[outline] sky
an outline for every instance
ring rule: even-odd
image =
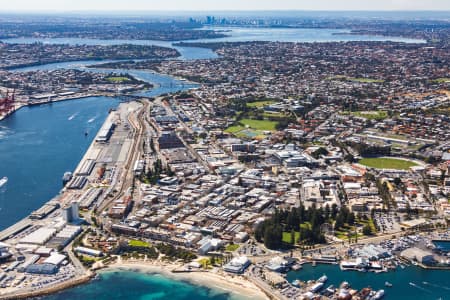
[[[443,10],[450,11],[450,0],[312,0],[219,0],[104,0],[1,0],[0,12],[13,11],[210,11],[219,10],[217,11],[230,10],[234,11],[241,10],[323,10],[327,11],[336,10]]]

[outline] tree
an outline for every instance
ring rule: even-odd
[[[295,243],[295,231],[293,230],[291,230],[290,242],[293,246]]]
[[[344,156],[344,160],[348,162],[353,163],[356,161],[354,156],[351,154],[349,153]]]
[[[370,235],[374,234],[372,233],[372,229],[370,225],[368,224],[367,224],[365,225],[364,226],[362,230],[362,233],[367,236]]]

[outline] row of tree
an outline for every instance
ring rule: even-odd
[[[259,225],[255,230],[255,237],[258,241],[263,242],[270,249],[278,249],[286,246],[283,240],[283,232],[291,233],[290,243],[293,244],[297,242],[304,244],[316,244],[325,242],[324,230],[322,230],[322,226],[327,223],[329,224],[333,223],[336,230],[340,229],[346,224],[351,226],[355,224],[355,214],[346,207],[339,208],[334,203],[331,207],[327,205],[323,208],[318,208],[314,205],[307,209],[302,205],[296,208],[289,210],[276,210],[274,214]],[[296,232],[299,232],[299,236],[296,242]]]

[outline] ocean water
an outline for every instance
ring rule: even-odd
[[[446,270],[427,270],[412,266],[407,267],[403,269],[399,268],[395,271],[377,274],[372,272],[341,271],[339,266],[331,265],[319,264],[315,267],[307,263],[298,271],[289,272],[287,276],[288,281],[291,282],[297,279],[304,281],[312,280],[316,280],[326,273],[328,280],[325,285],[326,287],[332,284],[337,288],[344,281],[348,282],[352,288],[359,289],[370,286],[374,290],[384,289],[386,294],[384,299],[393,299],[397,300],[402,299],[428,300],[439,299],[446,300],[450,299],[450,271]],[[385,281],[393,284],[393,287],[385,287]]]
[[[42,205],[56,195],[62,187],[62,174],[67,171],[73,171],[80,160],[107,116],[109,109],[116,107],[119,101],[113,98],[101,97],[91,97],[83,99],[67,101],[50,104],[22,108],[4,120],[0,121],[0,177],[7,176],[9,181],[0,191],[0,230],[11,225]]]
[[[98,300],[154,300],[159,299],[194,300],[201,300],[205,299],[214,300],[239,299],[239,296],[234,296],[220,289],[214,289],[202,286],[193,285],[188,282],[173,280],[158,274],[147,274],[139,272],[127,271],[109,271],[100,273],[99,279],[83,285],[52,295],[43,298],[46,300],[55,300],[78,299],[89,300],[93,299]]]

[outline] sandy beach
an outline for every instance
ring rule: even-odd
[[[116,270],[128,270],[139,271],[143,273],[151,273],[160,274],[166,277],[178,280],[187,281],[194,284],[225,291],[225,292],[230,293],[233,299],[259,299],[257,300],[269,299],[258,287],[241,276],[228,274],[220,270],[199,271],[187,272],[171,272],[175,269],[182,269],[183,265],[151,261],[123,261],[110,265],[102,271],[105,272]]]

